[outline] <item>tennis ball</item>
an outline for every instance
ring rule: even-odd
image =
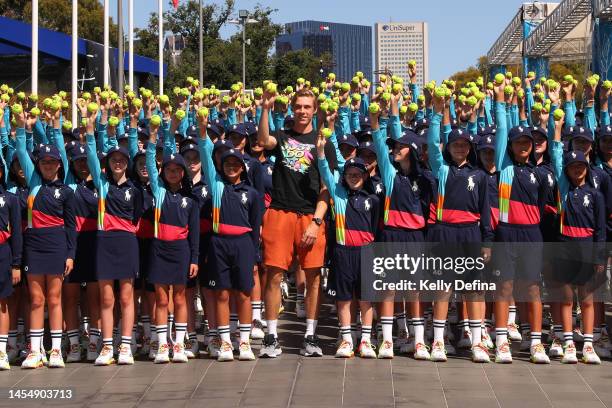
[[[382,86],[378,86],[376,89],[376,93],[380,94],[381,93],[383,92],[383,88]]]
[[[8,103],[10,100],[10,96],[7,94],[2,94],[1,97],[0,97],[3,102]]]
[[[593,74],[592,77],[596,78],[597,81],[599,81],[600,77],[598,74]]]
[[[304,78],[301,77],[297,79],[297,84],[300,84],[301,85],[305,83],[306,82]]]
[[[16,104],[18,103],[11,105],[11,111],[15,114],[20,114],[23,112],[23,108],[21,104]]]
[[[53,100],[50,106],[50,109],[55,112],[61,108],[61,103],[59,101],[55,100]]]
[[[97,112],[99,108],[97,103],[93,102],[92,102],[88,104],[87,107],[88,112],[91,113]]]
[[[101,100],[105,100],[109,99],[110,95],[108,91],[102,91],[100,94],[100,98]]]
[[[327,98],[325,94],[320,94],[317,99],[318,102],[321,103],[327,100]]]
[[[266,91],[271,94],[276,94],[277,90],[277,85],[271,82],[266,85]]]
[[[523,89],[519,89],[517,93],[517,94],[519,98],[523,98],[525,94]]]
[[[135,93],[133,91],[129,91],[128,93],[127,91],[126,97],[129,99],[133,99],[135,97]]]
[[[587,79],[587,83],[592,87],[596,86],[598,82],[598,78],[597,80],[594,76],[592,76]]]
[[[111,86],[108,84],[107,84],[103,86],[104,90],[109,91],[111,90]]]
[[[68,109],[69,107],[69,103],[66,101],[62,101],[61,104],[61,108],[64,109]]]
[[[497,85],[501,85],[504,81],[505,78],[503,74],[499,73],[495,75],[495,82]]]
[[[158,115],[153,115],[150,119],[150,124],[154,126],[159,126],[161,123],[161,117]]]
[[[100,94],[101,92],[101,88],[99,86],[95,86],[97,87],[94,87],[94,93],[96,94]]]
[[[50,98],[46,98],[43,100],[43,104],[44,108],[49,109],[50,109],[51,105],[51,103],[54,101]]]
[[[108,124],[113,127],[116,127],[119,123],[119,119],[117,117],[113,116],[111,116],[108,120]]]
[[[327,101],[320,103],[319,108],[322,112],[327,112],[329,108],[329,105]]]
[[[512,95],[514,91],[514,88],[511,86],[509,85],[504,87],[504,93],[507,95]]]
[[[375,114],[379,112],[380,111],[380,107],[378,103],[371,103],[369,106],[369,111],[371,114]]]
[[[473,96],[468,97],[466,101],[467,104],[472,107],[476,105],[478,101],[476,97],[472,95]]]
[[[362,99],[360,94],[356,93],[351,96],[351,100],[354,102],[358,102]]]
[[[447,92],[446,88],[438,87],[436,87],[434,92],[436,96],[440,98],[444,98],[446,96]]]
[[[327,77],[329,81],[330,80],[331,81],[335,81],[336,77],[337,76],[333,73],[329,73]]]
[[[425,96],[422,94],[418,96],[417,99],[420,102],[424,102],[425,100]]]
[[[461,104],[466,103],[467,99],[468,98],[464,95],[459,95],[458,100]]]
[[[177,86],[176,85],[173,89],[173,93],[178,96],[180,94],[181,90],[181,88]]]
[[[359,84],[360,80],[360,77],[356,76],[355,75],[352,79],[352,83],[357,84]]]
[[[338,110],[338,103],[332,100],[328,102],[328,111],[332,113]]]
[[[187,83],[192,84],[193,84],[194,80],[194,78],[190,76],[189,75],[186,79]]]
[[[83,92],[82,94],[82,98],[86,100],[90,100],[91,98],[91,94],[88,92]]]
[[[201,90],[201,94],[204,96],[202,97],[208,97],[211,93],[210,89],[206,88],[204,88]]]
[[[511,71],[507,71],[505,75],[506,77],[506,78],[510,79],[514,76],[513,75]]]
[[[38,95],[36,94],[32,94],[29,96],[29,100],[33,102],[37,102],[38,100]]]
[[[235,93],[236,92],[240,91],[240,86],[237,84],[232,84],[230,90],[231,88],[231,91]]]
[[[386,82],[387,80],[387,76],[383,74],[384,75],[380,75],[379,79],[381,83]]]
[[[492,82],[488,82],[487,85],[487,89],[492,90],[494,89],[494,86]]]
[[[25,92],[18,92],[17,95],[17,99],[21,101],[25,100],[26,99],[26,95]]]
[[[198,79],[195,79],[192,84],[195,87],[199,87],[200,83]]]
[[[531,79],[534,79],[536,77],[536,73],[533,71],[529,71],[527,77]]]
[[[381,95],[382,100],[386,102],[389,102],[391,98],[391,94],[387,92],[386,92]]]
[[[415,67],[416,65],[416,61],[414,60],[409,60],[408,62],[408,66],[411,67]]]
[[[612,81],[608,80],[605,80],[602,84],[603,88],[606,89],[612,89]]]
[[[321,129],[321,133],[325,138],[329,138],[331,137],[333,133],[332,129],[328,128],[323,128]]]
[[[538,102],[537,102],[533,105],[532,109],[536,112],[541,112],[543,110],[543,106],[542,103]]]
[[[284,91],[286,94],[290,94],[293,93],[294,90],[292,86],[287,86]]]
[[[58,95],[59,93],[59,95],[62,99],[66,99],[67,95],[67,92],[65,91],[59,91]]]
[[[176,119],[183,120],[185,118],[186,114],[185,110],[179,109],[177,111],[176,109],[175,116],[178,118]]]
[[[65,120],[67,121],[64,121],[62,126],[64,130],[71,131],[72,129],[72,125],[71,121]]]
[[[484,81],[483,77],[478,77],[476,81],[476,85],[479,87],[482,87],[484,85]]]
[[[408,110],[410,110],[412,112],[416,112],[418,110],[418,106],[417,104],[413,102],[408,105]]]
[[[342,88],[342,83],[338,81],[336,81],[333,85],[334,89],[338,90]]]
[[[343,93],[348,92],[350,91],[350,87],[351,87],[349,83],[346,82],[341,84],[341,89]]]
[[[512,84],[517,85],[515,86],[519,86],[521,83],[521,79],[518,77],[513,77],[512,80]]]
[[[8,94],[12,96],[14,93],[14,89],[9,87],[8,92]]]
[[[4,93],[8,92],[9,86],[7,84],[4,84],[0,85],[0,91],[4,92]]]
[[[190,93],[189,89],[185,88],[182,88],[180,94],[181,96],[185,97],[189,97],[191,93]]]
[[[136,108],[138,109],[142,108],[142,100],[138,98],[134,98],[132,101],[132,105]]]
[[[224,97],[223,95],[222,102],[225,104],[229,104],[230,102],[230,97],[227,95],[225,95]]]
[[[560,109],[556,109],[554,113],[553,114],[555,121],[558,121],[562,119],[564,115],[564,111]]]
[[[408,109],[409,108],[405,105],[402,105],[399,110],[400,115],[403,115],[407,113]]]
[[[565,75],[563,79],[567,82],[570,83],[570,82],[573,83],[573,76],[568,74],[569,75]]]
[[[208,117],[209,113],[209,112],[208,108],[204,107],[201,107],[197,112],[197,116],[201,118],[205,118]]]
[[[402,84],[397,83],[392,86],[392,91],[394,94],[398,94],[398,93],[402,92],[403,88]]]
[[[82,118],[80,124],[80,125],[84,127],[85,126],[87,126],[87,118]]]
[[[30,114],[35,117],[39,116],[41,112],[39,108],[37,107],[35,107],[31,109]]]
[[[159,102],[162,104],[168,104],[170,101],[168,96],[164,94],[159,96]]]

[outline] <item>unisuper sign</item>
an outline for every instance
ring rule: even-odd
[[[415,26],[411,25],[395,24],[386,24],[382,26],[382,30],[385,31],[399,31],[404,32],[413,31],[415,30]]]

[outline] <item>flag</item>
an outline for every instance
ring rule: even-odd
[[[173,5],[175,9],[175,11],[178,7],[179,0],[172,0],[173,4]]]

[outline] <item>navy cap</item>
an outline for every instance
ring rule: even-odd
[[[563,127],[561,136],[563,140],[570,139],[572,135],[574,127],[572,126],[566,126],[568,127]]]
[[[258,126],[254,123],[249,121],[244,123],[248,136],[251,137],[255,136],[256,138],[258,131]]]
[[[58,149],[56,146],[48,144],[44,144],[39,146],[37,158],[41,160],[45,158],[49,158],[61,161],[61,157]]]
[[[148,140],[150,135],[149,128],[146,126],[142,127],[138,126],[137,131],[137,135],[138,139],[141,139]]]
[[[187,144],[195,144],[197,149],[197,145],[199,144],[199,139],[192,136],[187,136],[181,140],[179,144],[179,149],[182,149],[183,146]]]
[[[531,129],[532,135],[535,136],[534,133],[537,133],[546,138],[548,137],[548,133],[547,130],[540,126],[533,126]]]
[[[370,118],[366,115],[360,115],[359,120],[360,129],[363,131],[365,131],[371,129],[371,127]]]
[[[497,134],[496,133],[496,127],[494,126],[484,126],[486,127],[479,128],[478,131],[478,136],[493,135]]]
[[[490,149],[495,150],[495,134],[488,133],[490,134],[483,134],[479,136],[479,139],[477,145],[477,150],[479,150]]]
[[[591,129],[583,127],[584,126],[576,126],[573,128],[572,135],[572,139],[580,138],[585,139],[591,142],[593,142],[594,138],[593,137],[593,132]]]
[[[532,140],[533,140],[533,136],[531,132],[530,128],[523,126],[516,126],[512,128],[511,128],[508,136],[510,141],[513,141],[518,139],[521,137],[527,137]]]
[[[194,151],[199,153],[199,149],[197,144],[191,143],[186,143],[181,146],[180,153],[182,155],[189,151]]]
[[[346,134],[338,138],[338,145],[340,145],[344,144],[356,148],[359,146],[359,142],[358,142],[356,137],[350,134]]]
[[[123,134],[118,134],[117,133],[116,138],[119,142],[119,140],[127,139],[128,137],[128,133],[121,133]]]
[[[418,133],[419,133],[420,130],[427,128],[429,128],[429,121],[427,118],[423,118],[423,119],[416,121],[415,122],[415,132]]]
[[[565,154],[564,159],[564,167],[566,167],[573,163],[582,163],[588,166],[588,161],[586,157],[582,151],[578,151],[574,150]]]
[[[111,154],[118,153],[124,156],[129,160],[129,154],[127,149],[123,147],[119,146],[115,146],[111,148],[106,152],[106,157],[110,157]]]
[[[170,164],[175,164],[180,166],[186,169],[186,164],[184,159],[182,155],[178,154],[168,154],[170,155],[165,155],[163,158],[162,164],[162,168]]]
[[[607,126],[603,126],[597,129],[597,137],[600,138],[611,136],[612,136],[612,126],[608,125]]]
[[[465,130],[458,128],[457,129],[453,129],[448,136],[448,140],[447,144],[450,144],[458,140],[465,140],[469,142],[474,142],[474,137],[470,133]]]
[[[82,145],[74,146],[71,150],[70,160],[73,161],[85,158],[87,158],[87,155],[86,146],[81,144]]]
[[[213,152],[213,157],[217,150],[222,148],[229,149],[233,149],[235,148],[233,144],[230,140],[225,139],[223,140],[218,140],[214,143]]]
[[[62,135],[66,138],[78,140],[80,135],[79,133],[79,129],[78,128],[74,128],[71,130],[62,130]]]
[[[224,163],[228,158],[233,157],[237,158],[241,162],[245,172],[247,171],[246,166],[243,155],[236,149],[232,148],[229,149],[222,154],[220,161],[222,167]]]
[[[207,124],[207,131],[209,131],[213,133],[218,136],[220,136],[224,133],[224,129],[222,124],[219,119],[215,119],[217,120],[211,121]]]
[[[227,136],[234,134],[238,135],[242,137],[248,137],[248,134],[246,126],[244,123],[237,123],[239,124],[234,124],[230,126],[226,129],[226,132]]]
[[[356,168],[360,170],[364,173],[368,171],[367,170],[366,165],[364,160],[358,157],[355,158],[352,158],[346,161],[344,167],[344,171],[345,173],[348,168],[352,167]]]
[[[189,126],[186,131],[186,137],[189,137],[198,138],[199,134],[198,135],[198,130],[197,126],[193,125],[191,126]]]
[[[374,145],[373,142],[367,141],[359,144],[358,149],[358,154],[360,151],[367,150],[375,154],[376,154],[376,150]]]
[[[146,150],[144,149],[138,149],[138,150],[134,156],[132,160],[133,163],[135,163],[136,159],[141,156],[145,156],[146,154]]]
[[[450,123],[451,129],[456,129],[460,127],[460,122],[455,118],[456,119],[451,118]]]
[[[390,139],[392,138],[387,139],[387,143],[392,146],[398,143],[410,146],[412,148],[417,152],[419,148],[419,139],[417,135],[413,132],[409,130],[405,130],[402,134],[400,138],[396,139]]]

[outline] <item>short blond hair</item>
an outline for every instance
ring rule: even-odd
[[[316,107],[315,105],[316,97],[313,92],[309,89],[307,88],[303,88],[295,93],[292,98],[291,101],[291,105],[293,106],[298,98],[305,97],[309,97],[313,99],[313,107],[317,108]]]

